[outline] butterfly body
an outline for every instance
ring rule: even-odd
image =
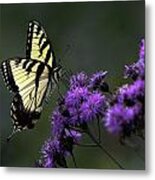
[[[9,90],[14,93],[13,100],[11,106],[11,116],[13,123],[13,132],[10,138],[15,132],[24,130],[25,129],[32,129],[37,121],[40,117],[43,106],[43,104],[48,97],[50,92],[54,89],[58,82],[60,78],[62,69],[60,65],[57,65],[50,41],[49,41],[45,32],[41,25],[37,21],[33,21],[29,23],[27,38],[26,58],[13,58],[3,61],[1,65],[1,70],[3,78]]]

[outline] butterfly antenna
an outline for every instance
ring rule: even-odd
[[[65,72],[66,76],[69,76],[70,78],[71,74],[73,74],[71,70],[67,68],[69,67],[67,66],[66,65],[64,61],[63,64],[60,58],[59,59],[59,63],[63,65],[61,66],[65,68],[64,69],[66,73]],[[62,58],[63,60],[68,53],[71,48],[71,45],[68,44],[65,49],[62,56]]]

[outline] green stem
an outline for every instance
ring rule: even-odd
[[[71,154],[74,165],[75,168],[77,168],[77,166],[74,154],[72,152]]]
[[[97,118],[97,122],[98,130],[98,140],[100,144],[101,142],[101,131],[99,118]]]
[[[106,149],[101,146],[101,145],[92,134],[89,130],[88,128],[86,132],[94,142],[95,143],[96,143],[101,150],[115,163],[120,169],[124,169],[124,167],[122,167],[122,165],[109,153]]]
[[[86,144],[76,143],[76,145],[83,147],[98,147],[98,145],[96,144]]]
[[[101,145],[92,134],[89,129],[87,125],[86,125],[84,130],[78,129],[80,128],[72,127],[73,130],[76,130],[82,133],[87,133],[94,143],[108,156],[120,169],[124,169],[126,168],[122,167],[122,165],[109,153],[106,149],[101,146]]]

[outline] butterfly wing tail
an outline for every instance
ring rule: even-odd
[[[34,125],[36,122],[40,117],[41,112],[37,111],[34,111],[32,112],[28,110],[26,112],[26,109],[24,108],[22,100],[19,94],[18,94],[14,97],[11,107],[11,117],[13,121],[13,131],[12,135],[14,135],[17,131],[21,131],[27,129],[27,128],[30,129],[34,128]]]

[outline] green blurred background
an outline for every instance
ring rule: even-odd
[[[125,64],[129,64],[135,61],[138,56],[138,44],[140,40],[145,34],[145,6],[144,1],[133,1],[119,2],[115,1],[113,2],[104,2],[62,3],[27,4],[6,4],[0,5],[0,61],[16,56],[25,57],[26,39],[28,22],[31,20],[37,20],[43,25],[52,43],[57,59],[61,59],[63,63],[75,73],[80,71],[84,71],[90,74],[99,70],[106,70],[109,72],[107,80],[112,90],[123,83],[123,68]],[[56,104],[57,95],[56,91],[52,96],[48,105],[45,105],[41,118],[34,129],[19,133],[13,138],[11,142],[7,143],[6,139],[11,130],[12,125],[9,114],[12,97],[7,90],[1,77],[0,78],[0,102],[1,152],[1,166],[9,166],[30,167],[34,166],[34,162],[39,158],[39,152],[42,145],[49,135],[50,131],[50,116]],[[145,156],[144,141],[134,137],[132,141],[133,144],[130,147],[119,145],[118,138],[103,132],[102,139],[104,147],[127,169],[145,169]],[[109,168],[114,169],[118,167],[98,148],[90,148],[78,147],[74,151],[78,167],[83,168]],[[70,158],[68,161],[70,167],[74,167]],[[89,139],[85,136],[83,142],[88,143]]]

